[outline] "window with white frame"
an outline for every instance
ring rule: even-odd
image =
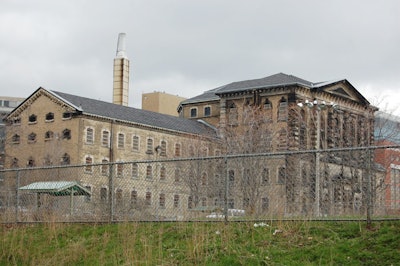
[[[137,163],[133,163],[132,166],[132,178],[138,178],[139,176],[139,172],[138,165]]]
[[[121,133],[119,133],[118,136],[118,143],[117,141],[118,145],[117,143],[118,148],[122,149],[123,147],[124,149],[125,139],[125,134]]]
[[[209,106],[205,106],[204,109],[204,116],[207,117],[211,116],[211,107]]]
[[[190,111],[190,117],[192,118],[197,117],[197,107],[195,108],[191,108]]]
[[[180,196],[177,194],[175,194],[174,197],[174,202],[173,204],[174,208],[178,208],[180,205]]]
[[[109,173],[109,168],[108,161],[109,163],[108,159],[102,159],[101,172],[102,175],[108,175]]]
[[[181,144],[179,143],[175,143],[175,157],[180,157],[181,155]]]
[[[106,130],[103,130],[102,133],[102,146],[109,147],[110,137],[110,132]]]
[[[147,140],[147,148],[146,153],[149,154],[153,154],[153,139],[149,138]]]
[[[85,168],[85,172],[88,173],[92,173],[93,171],[93,159],[92,157],[88,155],[88,156],[85,157],[85,164],[86,164]]]
[[[89,127],[89,128],[86,129],[86,143],[89,144],[93,144],[94,142],[94,129]]]
[[[132,150],[136,152],[138,152],[140,148],[140,141],[139,136],[136,136],[136,135],[132,137]]]
[[[161,143],[161,150],[160,155],[162,156],[166,156],[167,154],[167,145],[166,141],[162,140]]]
[[[117,163],[116,168],[116,174],[118,178],[122,178],[124,173],[124,164],[122,163]]]

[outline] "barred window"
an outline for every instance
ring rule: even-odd
[[[266,185],[269,184],[269,178],[270,180],[269,174],[269,170],[268,168],[264,168],[262,172],[262,179],[261,183],[262,185]]]
[[[167,150],[167,145],[166,141],[162,140],[164,141],[161,141],[161,150],[160,155],[162,156],[166,156]]]
[[[139,147],[140,141],[138,136],[133,136],[132,139],[132,150],[135,151],[139,151],[140,145]]]
[[[151,179],[153,174],[153,172],[152,165],[147,165],[146,170],[146,177],[147,179]]]
[[[162,164],[160,171],[160,181],[165,181],[166,179],[166,167],[163,165]]]
[[[180,170],[181,169],[177,168],[175,170],[175,176],[174,181],[176,182],[180,182]]]
[[[103,130],[102,133],[102,146],[109,147],[110,136],[110,132],[106,130]]]
[[[103,159],[102,161],[101,170],[101,174],[104,175],[108,175],[109,173],[109,168],[108,161],[107,159]]]
[[[165,195],[164,193],[160,193],[159,198],[159,207],[161,208],[165,208],[166,204],[166,200]]]
[[[132,178],[138,178],[139,174],[138,164],[137,163],[133,163],[132,166]]]
[[[204,106],[204,116],[207,117],[211,116],[211,107],[210,106],[206,106],[205,108]]]
[[[93,165],[92,167],[93,162],[93,158],[89,156],[88,155],[85,159],[85,164],[86,164],[85,168],[85,172],[90,173],[94,172],[93,171]]]
[[[100,189],[100,199],[102,203],[105,203],[106,202],[108,197],[107,188],[103,187]]]
[[[123,133],[119,133],[118,136],[118,148],[122,149],[123,148],[124,148],[125,139],[125,135]]]
[[[136,205],[137,203],[137,199],[138,197],[137,192],[136,190],[132,190],[131,193],[131,203],[132,205]]]
[[[181,144],[179,143],[175,143],[175,155],[176,157],[180,157],[181,155]]]
[[[286,180],[286,168],[284,167],[280,167],[278,171],[278,183],[280,184],[284,184]]]
[[[151,204],[152,193],[150,192],[146,192],[145,199],[145,204],[148,206],[152,205]]]
[[[146,153],[149,154],[153,154],[153,139],[149,138],[147,140],[147,148]]]
[[[124,168],[124,164],[122,163],[117,163],[116,169],[117,173],[116,173],[118,178],[122,178],[123,176]]]
[[[173,203],[174,208],[178,208],[180,204],[180,196],[176,194],[174,196],[174,205]]]
[[[123,193],[122,189],[117,189],[116,192],[116,203],[117,207],[120,206],[124,205],[123,204]]]
[[[86,143],[89,144],[93,144],[94,140],[94,132],[93,128],[87,128],[86,131]]]

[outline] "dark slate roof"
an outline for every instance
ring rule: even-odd
[[[135,108],[115,104],[83,97],[55,91],[51,91],[55,96],[66,102],[73,105],[78,110],[85,114],[123,121],[155,128],[163,129],[186,133],[202,135],[210,137],[216,137],[216,133],[215,129],[201,122],[158,113]]]
[[[258,79],[248,80],[235,82],[213,89],[195,97],[186,100],[180,103],[183,104],[213,100],[217,100],[221,94],[260,88],[267,88],[281,86],[296,85],[300,85],[308,87],[312,87],[313,83],[309,81],[302,79],[292,75],[288,75],[283,73],[279,73],[270,76]]]

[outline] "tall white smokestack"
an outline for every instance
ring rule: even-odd
[[[129,83],[129,69],[130,67],[129,60],[126,53],[126,47],[125,43],[126,33],[119,33],[118,40],[116,56],[114,60],[114,65],[113,88],[113,103],[126,106],[128,105]]]

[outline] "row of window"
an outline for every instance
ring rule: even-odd
[[[205,106],[203,109],[203,117],[210,117],[211,115],[211,106]],[[190,117],[193,118],[198,117],[198,107],[194,107],[190,109]]]
[[[28,118],[28,124],[33,124],[37,123],[38,119],[37,115],[35,114],[31,114]],[[50,112],[45,115],[45,122],[53,122],[55,116],[53,112]],[[65,120],[72,118],[72,113],[70,112],[64,112],[62,115],[62,119]],[[13,124],[21,124],[21,118],[18,117],[13,120]]]
[[[48,155],[43,159],[43,164],[44,166],[61,165],[70,165],[71,163],[71,159],[69,154],[65,152],[59,160],[59,162],[53,160],[55,159],[52,156]],[[38,166],[36,160],[31,156],[26,163],[26,166],[29,167],[34,167]],[[13,158],[11,163],[11,167],[14,168],[18,168],[23,166],[24,165],[20,165],[19,159],[15,158]]]
[[[45,141],[53,140],[54,138],[58,138],[58,134],[53,132],[54,131],[47,131],[46,133],[45,131],[44,137]],[[31,132],[27,137],[28,144],[29,143],[35,143],[37,140],[37,134],[33,132]],[[61,139],[71,139],[71,130],[67,129],[64,129],[61,134]],[[12,137],[11,142],[14,144],[19,144],[21,140],[21,136],[18,134],[14,134]]]
[[[180,208],[181,206],[182,196],[178,194],[174,194],[172,198],[168,198],[165,193],[160,193],[158,196],[158,207],[162,208],[166,208],[169,199],[173,201],[172,206],[175,208]],[[201,197],[187,196],[187,209],[192,209],[198,207],[209,207],[209,199],[206,197]],[[138,194],[138,190],[131,190],[129,202],[133,208],[141,203]],[[123,206],[124,202],[123,189],[117,189],[115,195],[116,205],[117,210],[119,206]],[[144,206],[152,206],[153,196],[151,191],[147,191],[143,200]],[[103,187],[100,190],[100,200],[105,203],[107,202],[108,198],[108,192],[107,188]],[[267,210],[269,207],[269,201],[268,197],[263,197],[261,200],[261,206],[263,210]],[[233,209],[235,208],[235,202],[233,198],[229,198],[227,204],[228,202],[228,208]],[[217,207],[218,206],[223,206],[223,203],[221,199],[215,198],[212,204]],[[244,198],[242,204],[243,208],[249,207],[250,203],[250,198]],[[86,186],[87,190],[91,191],[91,186]],[[90,197],[86,199],[90,201]]]
[[[146,145],[144,149],[147,154],[152,154],[155,152],[161,156],[167,156],[168,147],[167,146],[167,141],[163,140],[160,141],[159,145],[155,146],[154,139],[150,137],[146,137]],[[139,152],[142,148],[141,142],[141,138],[137,135],[133,135],[131,139],[131,148],[133,152]],[[94,144],[95,140],[95,129],[89,126],[86,130],[86,139],[85,137],[86,144]],[[104,129],[101,133],[101,145],[104,147],[110,147],[110,131]],[[117,149],[124,149],[126,146],[126,133],[117,133]],[[173,154],[176,158],[182,156],[182,147],[181,143],[175,143],[173,149]],[[208,155],[208,148],[204,147],[201,150],[199,155],[204,157]],[[189,156],[195,156],[195,150],[193,146],[189,144]],[[220,151],[216,150],[214,155],[219,156],[220,155]]]

